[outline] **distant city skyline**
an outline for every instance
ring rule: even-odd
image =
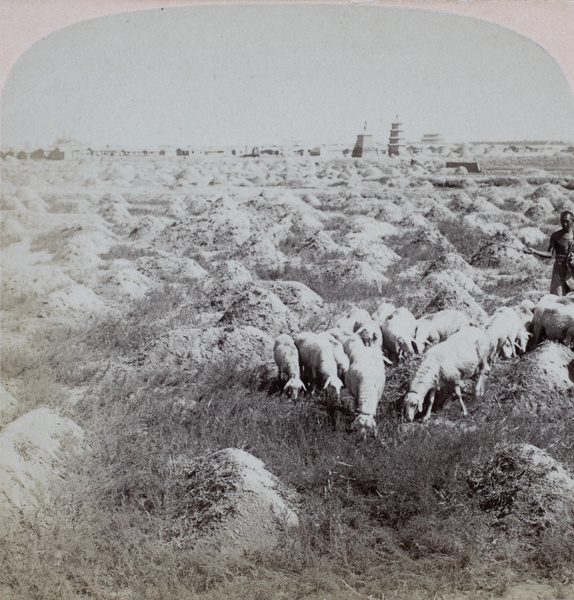
[[[402,122],[406,141],[419,141],[424,134],[439,133],[446,142],[548,140],[574,143],[574,100],[566,78],[552,57],[529,39],[495,24],[451,14],[401,8],[318,5],[228,5],[154,9],[99,18],[63,28],[36,43],[17,63],[7,80],[2,101],[2,148],[51,148],[64,135],[86,146],[103,147],[215,146],[353,144],[365,121],[380,145],[387,143],[390,126],[397,114]]]

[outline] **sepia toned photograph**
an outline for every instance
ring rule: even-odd
[[[360,4],[216,4],[160,7],[152,0],[104,15],[101,7],[75,15],[33,37],[20,17],[24,48],[6,71],[1,101],[0,599],[5,600],[574,600],[574,98],[568,68],[536,39],[493,20],[419,6]],[[18,47],[12,32],[5,56]]]

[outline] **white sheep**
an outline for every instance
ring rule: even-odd
[[[415,354],[416,352],[414,339],[416,331],[417,321],[413,314],[406,307],[399,307],[392,312],[384,322],[382,327],[383,341],[383,345],[392,358],[398,358],[399,360],[406,354]]]
[[[354,307],[345,315],[337,320],[335,326],[339,329],[349,334],[353,333],[354,331],[372,320],[370,314],[364,309]]]
[[[345,351],[350,359],[350,366],[345,379],[345,384],[355,401],[355,409],[358,414],[352,426],[365,430],[376,431],[376,426],[375,418],[378,404],[383,394],[386,380],[385,365],[382,349],[377,345],[365,346],[359,335],[349,339],[345,345]]]
[[[312,385],[318,384],[323,385],[323,389],[327,390],[331,389],[335,390],[337,397],[340,398],[340,391],[344,384],[338,376],[338,368],[334,357],[333,346],[329,340],[312,332],[302,332],[294,335],[294,341],[299,353],[300,361],[304,376],[307,382]]]
[[[382,349],[383,345],[383,335],[379,325],[372,320],[369,320],[359,326],[357,324],[354,329],[354,333],[361,338],[365,346],[375,345]]]
[[[325,332],[337,339],[340,343],[344,345],[349,338],[353,336],[353,333],[345,331],[338,327],[334,327],[329,329]]]
[[[299,353],[292,337],[287,334],[281,334],[276,338],[274,346],[274,358],[278,368],[278,377],[280,381],[286,381],[283,391],[290,391],[293,398],[297,398],[299,391],[302,389],[306,391],[306,388],[300,377]]]
[[[535,348],[544,334],[548,340],[560,342],[571,348],[574,340],[574,298],[569,298],[568,295],[563,297],[553,296],[547,296],[543,297],[535,308],[532,321],[532,327],[533,333],[532,344]]]
[[[443,341],[464,327],[470,325],[468,316],[460,310],[452,309],[447,309],[422,316],[417,320],[417,324],[415,338],[415,342],[418,353],[423,353],[428,345],[432,345],[437,343]]]
[[[429,420],[436,391],[450,384],[454,385],[455,392],[461,405],[464,417],[468,413],[463,401],[460,386],[461,380],[472,377],[478,370],[479,376],[476,386],[475,394],[477,398],[483,397],[484,389],[484,380],[490,369],[488,361],[491,346],[489,337],[485,331],[476,327],[469,326],[460,330],[444,341],[430,348],[420,365],[412,381],[404,403],[406,415],[411,422],[417,412],[422,412],[425,397],[429,394],[429,405],[423,420]]]
[[[396,310],[396,307],[392,303],[386,302],[382,302],[372,314],[371,317],[381,328],[388,316]]]
[[[531,310],[522,304],[517,306],[498,308],[488,320],[485,325],[485,330],[489,336],[491,341],[491,362],[499,354],[507,358],[516,355],[517,348],[522,353],[526,351],[526,347],[530,336],[530,329],[532,324],[533,314]]]
[[[326,332],[320,332],[318,335],[328,340],[332,347],[335,361],[337,365],[337,370],[339,378],[343,381],[350,365],[349,359],[344,350],[343,343],[328,331]]]

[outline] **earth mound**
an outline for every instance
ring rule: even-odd
[[[490,378],[503,383],[500,390],[500,395],[505,406],[516,412],[538,414],[548,412],[559,413],[571,411],[574,407],[573,399],[574,383],[574,352],[563,345],[553,342],[546,342],[538,347],[533,351],[521,356],[519,361],[501,364],[495,367]],[[489,390],[487,396],[491,395]]]
[[[523,250],[524,246],[516,236],[507,231],[503,231],[496,234],[490,239],[483,243],[470,259],[470,264],[475,267],[488,268],[507,268],[513,271],[530,267],[535,268],[538,264],[533,256],[524,254]]]
[[[0,488],[3,492],[0,496],[0,513],[21,515],[33,510],[49,498],[50,481],[55,477],[63,475],[63,451],[78,447],[83,437],[83,429],[68,418],[62,417],[47,408],[43,407],[27,413],[8,424],[0,434]]]
[[[481,464],[477,464],[469,475],[468,480],[473,491],[478,497],[480,509],[492,515],[494,525],[512,534],[535,535],[550,527],[557,527],[571,530],[574,526],[574,480],[569,472],[546,452],[530,444],[500,445],[492,457]]]
[[[253,326],[224,327],[211,327],[206,329],[194,328],[178,328],[162,335],[141,352],[136,361],[140,366],[154,368],[160,367],[168,369],[182,367],[186,369],[209,368],[209,362],[229,360],[239,369],[254,368],[270,363],[273,351],[273,338],[263,331]]]
[[[280,334],[295,331],[298,327],[298,319],[273,292],[260,287],[254,287],[238,295],[220,319],[219,324],[223,325],[244,326],[249,325],[261,329],[273,337],[276,337]]]
[[[241,553],[245,550],[265,550],[276,546],[282,536],[288,529],[297,525],[299,520],[294,508],[296,497],[294,492],[281,485],[275,476],[266,469],[262,461],[245,451],[235,448],[228,448],[202,457],[182,458],[171,467],[179,477],[172,478],[176,481],[168,491],[166,501],[172,507],[174,528],[173,535],[181,538],[184,531],[184,544],[205,552],[227,556]]]

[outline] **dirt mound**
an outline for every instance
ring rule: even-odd
[[[481,196],[477,198],[467,207],[466,212],[471,213],[479,212],[490,213],[497,213],[501,212],[498,206],[488,200],[484,197]]]
[[[275,245],[269,238],[258,233],[253,235],[243,244],[238,249],[232,256],[232,258],[240,261],[249,266],[257,264],[270,268],[279,268],[285,263],[286,259],[285,255],[277,249]]]
[[[166,492],[166,504],[172,512],[173,531],[169,532],[187,547],[193,547],[212,554],[235,555],[246,551],[266,550],[275,546],[288,529],[298,525],[299,520],[294,508],[296,493],[281,485],[276,477],[267,470],[262,461],[242,449],[228,448],[203,457],[181,458],[170,466],[175,481]]]
[[[148,293],[152,284],[150,278],[143,274],[133,267],[133,262],[123,259],[118,259],[111,262],[108,269],[100,271],[100,275],[98,285],[95,291],[105,298],[115,299],[119,296],[135,299],[142,298]]]
[[[428,287],[429,294],[433,292],[438,293],[444,291],[451,292],[458,288],[469,293],[474,297],[483,295],[481,288],[474,282],[473,278],[463,271],[458,269],[447,269],[432,271],[423,277],[424,284]]]
[[[520,229],[516,232],[517,238],[527,246],[538,246],[543,244],[548,240],[548,236],[542,232],[539,228],[535,227],[525,227]]]
[[[511,534],[534,535],[550,527],[557,527],[571,530],[574,526],[574,479],[561,465],[544,451],[530,444],[500,445],[492,457],[475,466],[469,475],[468,480],[471,488],[478,497],[480,509],[492,515],[494,526],[499,527]]]
[[[273,338],[261,330],[251,326],[243,327],[213,327],[205,329],[195,328],[181,328],[170,331],[162,335],[148,347],[140,353],[137,359],[138,365],[146,367],[157,368],[158,365],[180,367],[187,369],[194,369],[215,361],[231,360],[238,368],[253,368],[273,362]]]
[[[107,182],[112,182],[116,185],[129,185],[135,175],[134,171],[129,167],[115,163],[100,172],[100,179]]]
[[[49,206],[45,200],[41,197],[39,193],[33,190],[25,188],[20,188],[17,192],[16,196],[29,211],[40,213],[48,212]]]
[[[344,253],[344,249],[332,239],[330,235],[324,231],[320,230],[315,232],[301,243],[297,250],[298,254],[303,258],[310,260],[316,259],[331,254],[340,254]]]
[[[83,437],[83,431],[78,425],[69,419],[60,416],[46,408],[39,408],[28,413],[9,423],[0,433],[0,513],[23,515],[35,509],[43,502],[49,500],[49,488],[51,479],[63,474],[62,452],[76,448]]]
[[[424,248],[428,247],[430,251],[443,254],[446,253],[456,252],[456,250],[452,243],[437,230],[432,228],[427,223],[427,226],[414,234],[409,243],[412,248]]]
[[[458,282],[454,276],[445,271],[442,272],[429,274],[424,280],[430,284],[425,290],[425,294],[422,294],[418,304],[423,304],[428,295],[435,293],[432,297],[420,312],[424,314],[436,312],[447,309],[456,309],[460,310],[468,316],[472,325],[482,325],[486,320],[487,314],[468,291]],[[464,278],[464,282],[470,285],[474,285],[472,281],[459,271],[459,277]]]
[[[212,263],[213,269],[209,273],[209,278],[205,283],[205,291],[210,300],[212,308],[219,310],[223,310],[227,308],[232,301],[234,296],[241,291],[245,291],[253,286],[253,277],[248,269],[238,261],[232,259],[216,263]]]
[[[1,247],[5,247],[13,243],[21,242],[27,234],[26,228],[21,223],[19,219],[9,214],[3,212],[1,221],[0,222],[0,231]]]
[[[435,200],[429,199],[429,206],[424,207],[424,214],[425,218],[431,222],[436,223],[447,220],[451,220],[455,218],[454,213],[448,208]]]
[[[335,284],[341,284],[345,285],[354,283],[364,286],[380,288],[383,285],[388,282],[388,278],[365,261],[339,260],[332,260],[322,265],[315,265],[311,268],[325,281],[331,281]]]
[[[524,246],[516,236],[507,231],[496,234],[490,239],[482,243],[478,249],[472,256],[469,261],[472,266],[484,268],[501,268],[510,269],[513,273],[519,270],[524,270],[530,267],[534,269],[538,268],[538,261],[532,256],[523,253]]]
[[[514,411],[521,413],[541,414],[548,411],[560,414],[564,411],[571,411],[574,407],[573,399],[574,385],[574,353],[563,345],[553,342],[546,342],[523,356],[516,362],[497,365],[494,369],[491,377],[492,381],[502,382],[491,390],[489,384],[486,398],[492,397],[492,391],[497,391],[500,400]]]
[[[73,316],[86,318],[90,314],[102,311],[106,308],[106,303],[92,290],[80,284],[74,284],[65,288],[59,289],[49,294],[46,299],[39,313],[40,316],[50,316],[60,318],[69,317]]]
[[[107,227],[97,224],[94,227],[90,226],[78,225],[65,235],[54,253],[53,261],[65,266],[66,272],[70,274],[72,278],[81,283],[85,282],[93,277],[95,271],[100,267],[103,262],[99,255],[107,253],[117,240]]]
[[[438,257],[438,258],[430,263],[423,274],[423,278],[434,272],[455,270],[461,272],[468,277],[474,280],[477,275],[476,270],[466,262],[462,256],[456,252],[447,252]]]
[[[313,314],[320,313],[324,307],[324,302],[322,298],[303,283],[295,281],[266,281],[259,284],[274,292],[287,307],[299,315],[300,318],[306,318]]]
[[[548,199],[554,208],[559,210],[565,201],[569,202],[568,198],[561,186],[550,183],[546,183],[534,189],[536,190],[530,195],[530,199],[537,201],[542,198]]]
[[[512,196],[505,201],[504,210],[517,211],[523,213],[530,207],[532,206],[532,202],[527,200],[522,196],[518,195],[519,196]]]
[[[156,217],[146,216],[138,222],[137,226],[132,229],[128,236],[129,241],[141,240],[150,242],[154,241],[163,234],[166,230],[175,225],[173,219],[165,217]]]
[[[530,220],[536,223],[550,219],[556,215],[556,212],[552,204],[548,198],[541,197],[536,199],[535,203],[530,206],[524,213]]]
[[[112,225],[126,228],[134,226],[135,218],[130,215],[128,208],[128,203],[125,199],[124,196],[116,192],[105,195],[99,202],[97,208],[98,213],[108,222]]]
[[[24,269],[22,263],[18,263],[14,261],[10,261],[3,269],[2,278],[2,284],[4,292],[10,291],[16,295],[30,299],[37,297],[43,301],[47,295],[59,289],[73,286],[75,283],[73,279],[63,273],[58,267],[51,264],[26,264]]]
[[[505,231],[509,228],[504,223],[495,221],[494,223],[486,218],[484,218],[487,213],[473,213],[463,217],[463,225],[466,227],[480,229],[485,235],[491,236]]]
[[[177,281],[183,279],[200,279],[208,276],[208,272],[194,260],[187,258],[180,258],[166,253],[165,256],[148,256],[140,257],[135,260],[135,265],[138,271],[150,278],[161,281]]]
[[[452,197],[447,207],[452,211],[458,212],[465,211],[472,205],[472,200],[466,191],[458,191],[453,193]]]
[[[254,287],[238,295],[218,322],[222,325],[244,326],[249,325],[262,330],[274,338],[281,333],[290,333],[298,329],[299,324],[297,318],[274,293],[266,289],[258,287]]]
[[[18,411],[18,401],[2,386],[0,386],[0,429],[12,421]]]

